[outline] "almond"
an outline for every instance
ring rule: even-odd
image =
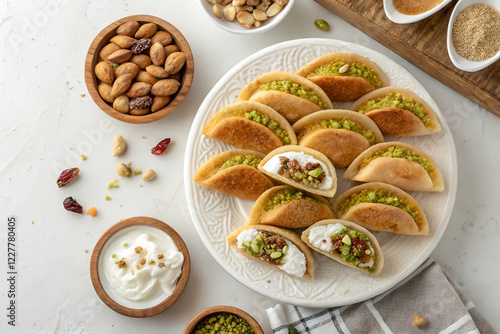
[[[130,21],[128,22],[127,22],[118,27],[116,33],[119,35],[134,36],[134,35],[137,31],[139,28],[140,24],[136,21]]]
[[[153,76],[157,78],[163,79],[168,77],[168,74],[162,66],[155,65],[151,65],[147,67],[146,66],[146,71]]]
[[[149,73],[145,71],[140,71],[136,78],[137,83],[138,82],[142,82],[146,83],[150,85],[153,85],[158,81],[154,76]]]
[[[171,54],[179,51],[179,47],[178,46],[174,44],[171,44],[164,47],[165,51],[167,57]]]
[[[126,62],[130,60],[132,56],[132,51],[127,49],[120,49],[110,54],[107,59],[113,62],[120,64]]]
[[[121,48],[117,45],[113,43],[109,43],[101,49],[99,55],[101,59],[102,60],[106,61],[110,55],[116,51],[120,50]]]
[[[168,32],[164,31],[158,31],[151,37],[151,41],[154,45],[156,43],[160,43],[164,46],[169,45],[173,41],[172,37]]]
[[[125,114],[129,112],[129,98],[125,95],[120,95],[114,100],[113,104],[113,108],[119,112]]]
[[[98,91],[100,95],[105,101],[110,102],[110,103],[114,101],[114,99],[111,94],[112,88],[112,87],[110,84],[102,82],[98,87]]]
[[[114,80],[114,75],[112,66],[107,62],[99,62],[95,67],[95,74],[99,80],[106,83],[111,84],[112,84]]]
[[[177,80],[171,79],[165,79],[159,81],[152,86],[151,93],[156,96],[165,96],[163,97],[169,96],[175,93],[176,93],[179,88],[180,84]]]
[[[148,66],[152,64],[151,59],[148,55],[142,54],[138,54],[140,55],[135,55],[131,58],[131,62],[135,63],[136,64],[141,68],[139,69],[144,69]]]
[[[156,24],[152,23],[146,23],[139,27],[139,28],[135,34],[135,38],[137,39],[150,38],[156,33],[158,28]]]
[[[130,109],[130,113],[131,115],[140,116],[148,114],[150,111],[150,107],[145,107],[147,108],[137,109]]]
[[[181,73],[180,71],[176,73],[168,76],[169,79],[173,79],[178,81],[181,82]]]
[[[127,62],[120,65],[115,69],[114,73],[115,77],[118,77],[125,74],[131,74],[134,79],[138,74],[140,70],[139,66],[132,62]]]
[[[132,98],[144,96],[149,94],[151,90],[152,87],[153,86],[143,82],[136,82],[134,83],[133,83],[125,94],[130,98]]]
[[[165,71],[169,74],[173,74],[179,72],[185,63],[186,59],[186,55],[182,52],[174,52],[168,56],[165,62]]]
[[[160,42],[157,42],[152,45],[150,49],[150,55],[152,63],[159,66],[164,64],[165,62],[166,56],[165,52],[164,47]]]
[[[129,36],[123,35],[115,35],[114,37],[110,39],[110,42],[112,42],[116,44],[122,48],[122,49],[126,49],[131,47],[131,46],[137,42],[137,40],[136,39]]]
[[[154,96],[153,102],[151,106],[151,111],[154,112],[155,112],[161,109],[167,105],[170,102],[171,98],[170,96],[156,96],[155,98]]]
[[[124,74],[116,79],[113,84],[111,92],[111,98],[115,98],[121,95],[127,91],[131,85],[132,84],[132,80],[133,78],[131,74]]]

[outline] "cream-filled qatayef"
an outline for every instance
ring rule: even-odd
[[[238,97],[237,101],[244,101],[248,100],[262,103],[274,109],[286,118],[292,124],[301,118],[316,111],[333,108],[331,102],[325,92],[319,86],[308,80],[298,75],[287,72],[278,71],[274,72],[270,72],[260,76],[248,84],[241,92]]]
[[[375,145],[369,148],[359,155],[344,173],[343,178],[347,180],[352,180],[366,182],[382,182],[391,184],[405,190],[424,191],[444,191],[444,183],[442,175],[435,162],[430,156],[415,146],[401,142],[387,142]]]
[[[377,276],[382,270],[384,263],[384,259],[381,247],[373,234],[361,226],[349,221],[337,219],[328,219],[319,221],[305,230],[301,236],[302,240],[312,249],[340,263],[348,266]]]
[[[278,147],[285,145],[296,144],[296,137],[294,132],[287,120],[277,112],[271,108],[263,104],[249,101],[244,101],[231,104],[216,112],[216,113],[203,128],[202,133],[211,138],[217,139],[241,148],[255,150],[266,154]]]
[[[264,156],[264,155],[258,152],[250,150],[235,149],[221,153],[213,157],[200,167],[193,177],[193,181],[203,186],[221,193],[245,199],[255,200],[264,192],[273,186],[272,181],[256,168]]]
[[[299,235],[290,230],[268,225],[246,225],[239,228],[229,235],[226,239],[229,244],[239,252],[249,259],[273,269],[287,274],[291,276],[308,280],[313,280],[315,267],[313,252],[301,239]]]
[[[257,200],[252,208],[247,224],[253,225],[257,224],[261,224],[277,226],[288,228],[305,228],[320,220],[332,218],[336,218],[328,201],[320,196],[306,193],[306,192],[287,185],[272,187],[262,194]]]
[[[332,206],[336,215],[342,219],[354,222],[370,230],[399,234],[414,235],[428,235],[429,231],[428,223],[424,212],[416,200],[406,192],[394,186],[385,183],[377,182],[371,182],[356,186],[343,193],[333,200]]]
[[[332,102],[342,102],[353,101],[374,90],[389,85],[389,80],[387,76],[376,63],[363,56],[351,53],[331,53],[320,57],[311,62],[298,71],[297,74],[310,80],[322,88],[328,96]]]
[[[350,109],[364,114],[371,118],[377,125],[384,136],[413,136],[433,134],[441,131],[441,125],[435,113],[429,105],[420,97],[410,90],[405,88],[391,86],[378,89],[365,95],[354,102]]]
[[[295,145],[288,145],[274,150],[267,155],[259,164],[258,169],[273,179],[281,183],[287,184],[313,194],[328,197],[333,197],[337,188],[337,178],[335,168],[328,158],[322,153],[309,148]]]
[[[305,117],[294,123],[293,128],[296,134],[299,145],[314,149],[326,155],[333,164],[335,168],[345,168],[362,152],[370,146],[384,141],[383,136],[376,124],[367,116],[350,110],[349,110],[325,110],[316,112]]]

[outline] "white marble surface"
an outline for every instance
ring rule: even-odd
[[[500,292],[496,278],[499,274],[497,243],[500,233],[498,218],[498,192],[500,188],[500,119],[426,74],[312,1],[297,1],[289,16],[272,31],[256,36],[233,35],[212,25],[193,1],[129,1],[106,0],[72,1],[0,1],[0,95],[2,101],[0,111],[0,276],[1,333],[116,333],[146,331],[150,333],[181,333],[188,321],[202,309],[215,305],[232,305],[246,310],[258,320],[267,334],[270,330],[265,309],[275,305],[274,301],[252,291],[233,279],[208,255],[189,219],[182,176],[184,149],[190,124],[203,98],[223,74],[242,59],[262,48],[286,40],[311,37],[332,38],[357,43],[381,52],[405,67],[425,86],[444,114],[453,133],[458,155],[459,184],[456,205],[446,232],[432,255],[455,279],[496,329],[500,331]],[[175,25],[184,35],[192,47],[195,63],[194,83],[188,97],[175,112],[159,122],[143,125],[134,125],[118,122],[103,113],[88,96],[83,77],[83,66],[86,52],[94,36],[109,23],[121,17],[141,13],[159,16]],[[176,229],[186,242],[192,258],[191,276],[184,294],[170,309],[152,318],[138,319],[124,317],[107,308],[95,294],[89,278],[89,257],[97,240],[106,229],[121,219],[139,215],[147,215],[164,221]],[[5,278],[7,274],[7,217],[17,215],[17,270],[19,275],[16,289],[17,315],[15,328],[7,325],[8,286]],[[116,164],[129,161],[138,169],[156,168],[159,177],[152,183],[142,182],[139,177],[119,181],[120,188],[109,190],[106,185],[115,178]],[[96,218],[66,212],[62,207],[62,199],[72,195],[86,208],[96,206],[99,212]],[[61,169],[78,165],[82,170],[76,181],[60,190],[54,183]],[[124,135],[130,145],[126,153],[120,160],[111,156],[111,141],[116,134]],[[151,156],[149,149],[166,136],[174,140],[165,155]],[[313,21],[324,17],[332,28],[326,32],[315,29]],[[89,158],[82,162],[81,153]]]

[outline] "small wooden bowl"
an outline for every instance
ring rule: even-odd
[[[171,24],[157,17],[148,15],[135,15],[120,19],[112,23],[102,30],[94,39],[89,48],[85,62],[85,82],[90,95],[94,101],[105,113],[114,118],[124,122],[136,124],[141,124],[153,122],[163,118],[172,112],[184,99],[188,93],[192,84],[194,73],[194,61],[190,46],[187,41],[179,30]],[[158,26],[158,30],[166,31],[171,34],[173,41],[186,56],[186,62],[182,71],[183,71],[180,88],[168,105],[156,112],[141,116],[136,116],[128,114],[123,114],[115,110],[109,103],[102,99],[97,88],[100,82],[95,75],[94,69],[99,60],[99,53],[102,49],[116,33],[116,29],[122,24],[129,21],[137,21],[141,24],[150,22],[154,23]]]
[[[183,292],[187,284],[190,273],[190,258],[188,250],[183,240],[177,232],[168,225],[159,220],[148,217],[133,217],[121,221],[110,228],[101,236],[96,245],[91,256],[90,267],[90,274],[92,283],[97,294],[102,301],[109,307],[116,312],[126,316],[140,318],[153,316],[167,309],[174,304]],[[101,283],[98,266],[99,264],[99,257],[106,242],[113,234],[124,228],[135,225],[144,225],[156,228],[162,231],[172,238],[178,249],[184,255],[184,261],[181,273],[176,286],[172,294],[160,303],[154,306],[140,309],[126,307],[118,303],[107,294]]]
[[[263,334],[263,330],[254,318],[243,310],[234,307],[228,306],[215,306],[206,309],[197,314],[194,318],[192,318],[184,330],[183,334],[192,334],[196,326],[201,320],[210,315],[218,313],[227,313],[235,315],[241,318],[247,322],[255,333],[256,334]]]

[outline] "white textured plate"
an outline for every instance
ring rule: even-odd
[[[309,307],[328,307],[344,305],[365,300],[381,293],[397,284],[426,260],[438,243],[447,226],[454,205],[457,185],[456,152],[452,136],[444,117],[428,93],[413,76],[398,64],[379,53],[359,45],[331,39],[301,39],[281,43],[261,50],[242,61],[221,78],[202,103],[194,120],[189,135],[186,149],[184,175],[187,200],[195,228],[207,249],[220,265],[236,279],[253,290],[278,301]],[[202,128],[217,110],[235,101],[241,89],[258,76],[271,71],[281,70],[295,72],[319,56],[333,52],[354,52],[375,61],[389,77],[391,85],[408,88],[423,98],[435,110],[443,128],[442,132],[434,135],[417,137],[387,138],[407,142],[421,148],[435,159],[444,177],[445,189],[442,193],[411,192],[425,210],[430,226],[430,233],[428,237],[392,235],[379,232],[377,236],[384,252],[385,264],[380,276],[372,276],[339,264],[322,255],[315,253],[316,269],[314,281],[304,281],[267,268],[247,259],[228,245],[224,238],[237,228],[245,224],[253,202],[223,195],[197,185],[191,179],[198,168],[211,157],[234,147],[228,144],[211,139],[201,134]],[[339,181],[338,195],[354,184],[341,178],[343,170],[337,170]],[[350,104],[338,104],[333,107],[346,107]]]

